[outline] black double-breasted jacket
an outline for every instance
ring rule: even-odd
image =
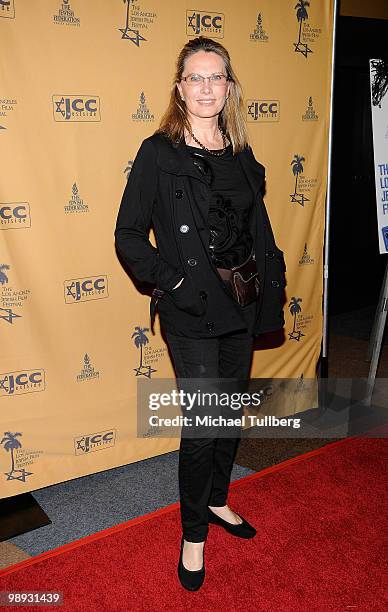
[[[211,192],[207,180],[196,168],[183,140],[175,145],[163,134],[155,134],[143,141],[135,159],[123,195],[116,223],[115,240],[117,250],[137,280],[159,290],[153,293],[160,296],[157,302],[162,328],[172,333],[189,337],[207,338],[245,329],[245,323],[240,307],[220,277],[209,253],[209,230],[207,220]],[[237,155],[253,194],[254,202],[249,222],[249,229],[252,236],[260,284],[254,335],[277,330],[284,326],[283,306],[284,302],[285,268],[283,252],[276,246],[271,226],[262,196],[264,180],[264,166],[257,162],[249,146]],[[149,232],[152,225],[157,248],[150,243]],[[183,277],[180,287],[172,289]]]

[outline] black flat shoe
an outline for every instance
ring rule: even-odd
[[[235,525],[228,522],[221,518],[217,515],[208,507],[208,521],[219,526],[223,527],[226,531],[235,536],[247,539],[252,538],[256,535],[257,532],[255,528],[247,522],[244,518],[240,516],[243,522],[240,524]]]
[[[183,587],[191,591],[195,591],[199,589],[202,585],[204,581],[205,577],[205,566],[204,555],[203,558],[203,567],[199,570],[189,570],[184,567],[182,559],[183,553],[183,548],[184,538],[182,535],[181,543],[180,556],[178,566],[178,573],[179,579]],[[205,550],[203,550],[203,555],[205,554]]]

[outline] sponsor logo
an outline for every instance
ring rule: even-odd
[[[294,47],[294,51],[300,53],[307,58],[309,53],[313,52],[309,46],[317,41],[322,31],[321,28],[312,28],[308,21],[308,16],[307,7],[310,3],[306,0],[299,0],[295,6],[296,16],[299,26],[298,35],[298,39],[296,43],[293,43]]]
[[[144,328],[136,325],[134,332],[131,337],[135,346],[139,351],[139,363],[138,367],[134,368],[135,376],[143,376],[151,379],[153,373],[158,370],[151,366],[158,364],[157,363],[167,354],[167,347],[162,347],[154,348],[149,345],[149,340],[146,332],[149,332],[149,328]]]
[[[124,174],[126,175],[126,179],[128,180],[132,169],[133,164],[133,160],[128,160],[126,168],[124,170]]]
[[[188,10],[186,12],[186,32],[188,36],[208,35],[212,38],[224,38],[224,26],[225,18],[223,13],[216,13],[204,11]]]
[[[310,265],[314,263],[314,259],[310,257],[310,255],[308,252],[307,247],[307,243],[305,243],[304,248],[303,254],[300,260],[299,261],[299,265]]]
[[[268,42],[269,38],[264,29],[262,23],[262,15],[260,12],[257,17],[257,23],[254,30],[250,35],[250,40],[254,42]]]
[[[99,275],[101,276],[96,276],[77,279],[64,280],[64,288],[65,304],[71,304],[84,301],[107,298],[108,296],[108,280],[106,275]]]
[[[9,113],[12,113],[15,109],[16,103],[17,105],[17,101],[16,99],[4,98],[0,98],[0,120],[3,120],[8,117]],[[7,129],[4,125],[0,125],[0,130],[3,129]],[[1,13],[0,11],[0,15],[1,17]]]
[[[302,315],[302,308],[300,304],[302,302],[302,298],[296,297],[291,297],[291,300],[289,304],[289,309],[290,313],[293,317],[293,327],[292,331],[288,333],[289,340],[301,341],[299,340],[306,335],[302,330],[306,331],[306,330],[311,323],[313,319],[313,315]]]
[[[96,122],[100,121],[100,100],[98,96],[80,95],[53,95],[52,98],[53,106],[54,120],[58,122]]]
[[[310,95],[307,108],[305,114],[302,115],[302,120],[305,121],[317,121],[319,117],[318,116],[314,110],[312,97]]]
[[[299,204],[304,207],[305,202],[309,202],[309,198],[303,193],[310,190],[307,187],[307,179],[304,177],[303,172],[304,168],[303,163],[305,160],[305,158],[295,153],[294,158],[291,162],[292,170],[295,180],[294,193],[290,194],[291,202],[299,203]],[[316,184],[316,178],[315,181]]]
[[[19,202],[15,203],[0,203],[0,229],[18,229],[31,227],[31,223],[30,208],[28,202]]]
[[[20,432],[5,432],[0,442],[5,452],[10,453],[11,468],[9,472],[5,472],[6,481],[17,480],[21,482],[25,482],[27,477],[33,474],[33,472],[27,471],[25,466],[29,466],[35,463],[35,462],[43,452],[42,450],[37,450],[23,449],[19,439],[23,434]]]
[[[95,370],[91,363],[90,357],[86,353],[83,360],[83,366],[81,372],[77,376],[76,380],[79,382],[99,378],[99,371]]]
[[[11,267],[7,264],[0,264],[0,319],[12,324],[14,319],[21,318],[21,314],[16,314],[12,309],[14,308],[20,310],[25,304],[31,293],[30,289],[13,289],[9,283],[8,272]]]
[[[257,100],[251,99],[247,101],[247,122],[274,122],[279,121],[280,115],[280,100]]]
[[[15,11],[14,0],[0,0],[0,18],[14,18],[15,16]]]
[[[45,390],[45,373],[43,369],[37,369],[33,370],[24,370],[5,373],[0,374],[0,397],[36,392],[40,392]]]
[[[80,436],[74,438],[75,455],[83,455],[88,453],[106,449],[115,446],[116,430],[112,429],[104,431]]]
[[[381,198],[380,199],[382,206],[382,211],[384,215],[388,214],[388,164],[378,164],[377,167],[378,168],[377,173],[379,177],[379,181],[376,185],[377,189],[380,193]]]
[[[72,213],[84,213],[89,212],[89,208],[87,204],[86,205],[81,197],[80,199],[78,188],[75,182],[72,187],[72,194],[71,198],[68,202],[64,207],[65,214]]]
[[[121,38],[132,42],[138,47],[140,46],[140,42],[147,41],[140,33],[138,29],[134,29],[129,25],[135,23],[135,20],[131,17],[139,17],[141,16],[133,14],[140,12],[139,2],[130,12],[130,7],[134,4],[134,0],[123,0],[126,5],[126,23],[124,28],[119,28],[119,30],[122,34]],[[153,24],[153,19],[156,15],[153,13],[153,18],[145,18],[148,19],[152,19]],[[142,22],[147,24],[147,21]]]
[[[55,24],[59,25],[76,26],[80,26],[80,20],[75,14],[70,5],[70,0],[62,0],[58,13],[53,15],[53,20]]]
[[[151,122],[154,121],[154,115],[150,111],[146,103],[146,98],[144,92],[141,92],[139,100],[140,102],[136,112],[132,114],[132,120],[135,121]]]

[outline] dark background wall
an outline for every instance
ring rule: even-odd
[[[388,58],[388,20],[339,15],[337,23],[337,34],[334,91],[332,195],[330,241],[330,267],[329,306],[331,314],[341,313],[377,303],[387,259],[386,255],[379,255],[378,243],[372,131],[369,76],[369,58]],[[388,3],[386,3],[386,12],[388,17]]]

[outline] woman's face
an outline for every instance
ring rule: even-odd
[[[218,115],[224,106],[230,87],[230,81],[222,85],[212,83],[208,78],[202,83],[192,85],[188,85],[183,79],[177,86],[180,94],[184,99],[188,113],[199,118],[209,118]],[[213,52],[198,51],[186,60],[182,76],[186,77],[191,74],[197,74],[205,77],[215,74],[227,74],[224,61],[219,55]]]

